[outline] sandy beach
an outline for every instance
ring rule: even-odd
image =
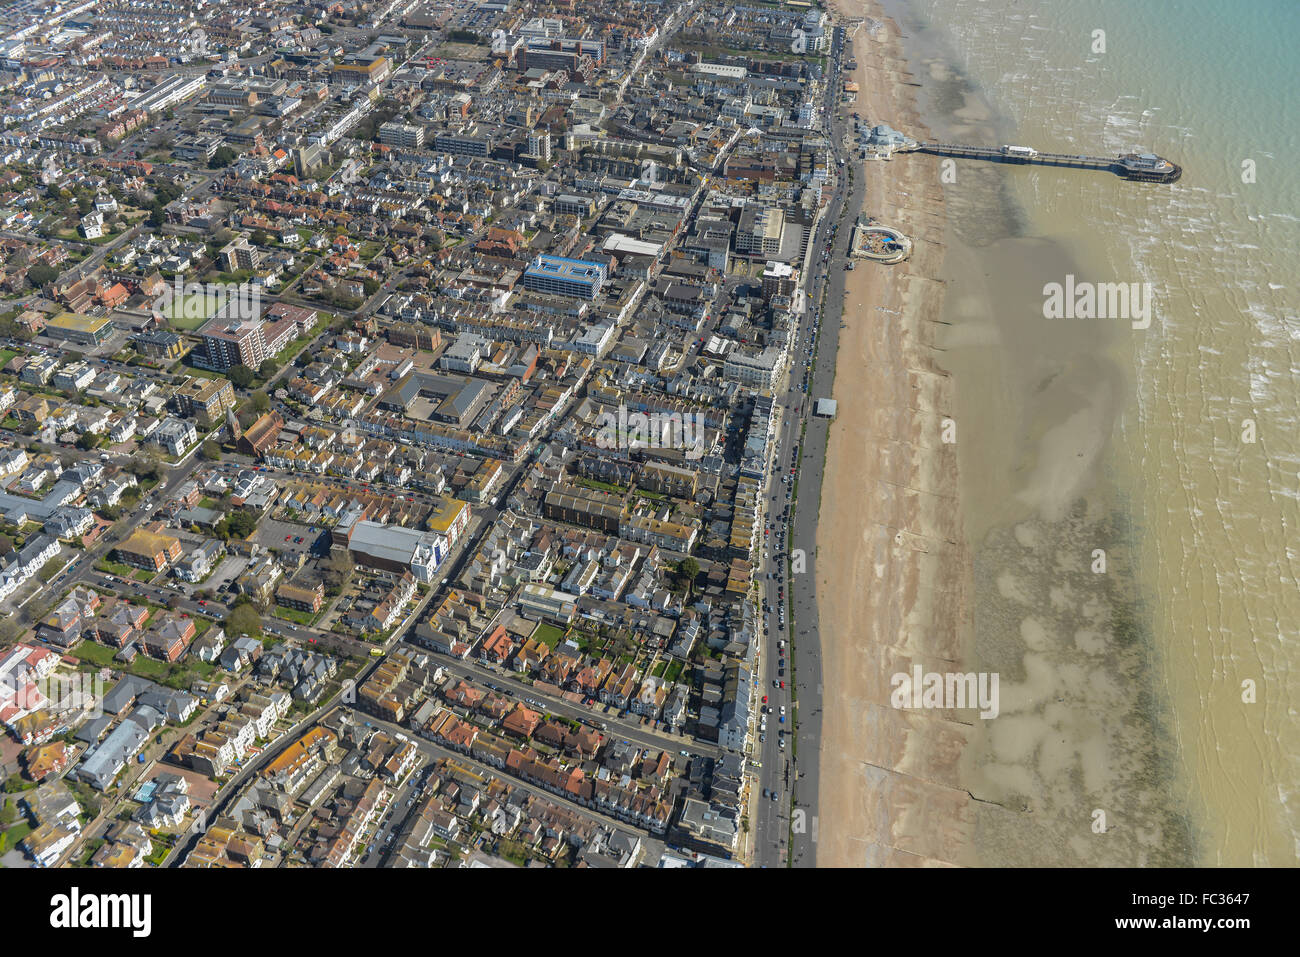
[[[969,640],[969,558],[964,547],[955,447],[944,442],[944,423],[953,413],[953,381],[940,365],[934,343],[943,300],[944,197],[932,165],[902,157],[886,162],[859,162],[857,175],[866,176],[865,213],[902,230],[916,243],[911,259],[895,266],[862,263],[848,278],[834,389],[840,410],[831,432],[818,524],[816,570],[825,682],[817,865],[822,866],[972,864],[973,799],[961,785],[961,766],[972,721],[964,713],[903,711],[890,706],[890,676],[919,664],[927,671],[954,671]],[[873,37],[864,24],[852,33],[859,95],[850,108],[871,124],[885,123],[920,139],[924,136],[896,28],[873,0],[838,0],[835,11],[845,17],[870,17],[881,22]]]

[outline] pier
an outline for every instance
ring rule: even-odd
[[[1000,147],[984,147],[967,145],[934,143],[920,143],[914,151],[936,155],[1024,165],[1051,166],[1108,171],[1130,180],[1142,182],[1174,183],[1181,177],[1182,167],[1152,153],[1129,153],[1110,158],[1085,155],[1044,152],[1028,147],[1004,145]]]

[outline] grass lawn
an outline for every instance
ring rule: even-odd
[[[94,564],[96,569],[121,578],[129,578],[135,573],[135,569],[122,563],[112,561],[106,558],[102,558]]]
[[[111,667],[116,650],[108,646],[89,640],[85,640],[72,652],[73,656],[97,669],[103,667]]]
[[[122,669],[132,674],[161,682],[168,678],[179,679],[181,687],[187,688],[194,678],[208,679],[216,669],[216,664],[188,660],[184,665],[167,663],[139,654],[131,664],[126,666],[113,660],[118,650],[96,642],[87,640],[82,642],[71,654],[93,669],[105,667]]]
[[[8,364],[9,361],[19,354],[16,350],[5,349],[0,351],[0,368]]]
[[[298,609],[294,609],[278,605],[273,608],[272,613],[275,617],[305,626],[310,626],[314,624],[315,620],[318,616]]]
[[[664,674],[665,680],[670,682],[675,681],[682,671],[682,662],[678,661],[673,661],[668,666]]]
[[[167,676],[169,666],[165,663],[139,654],[128,668],[130,672],[139,676],[157,680]]]
[[[25,837],[32,832],[33,828],[28,820],[24,818],[18,823],[4,832],[6,839],[6,845],[8,849],[16,848]]]
[[[158,841],[151,841],[151,848],[150,852],[146,857],[146,861],[151,865],[155,867],[161,866],[164,860],[171,849],[169,845]]]
[[[532,637],[543,643],[549,648],[553,650],[563,637],[564,633],[559,627],[550,624],[544,623],[539,625]]]
[[[218,297],[195,293],[186,296],[180,300],[172,299],[161,313],[175,330],[190,331],[198,328],[215,314],[220,303]]]
[[[621,494],[627,491],[625,488],[617,485],[583,477],[580,477],[575,480],[577,484],[594,490],[612,492],[610,493]]]
[[[282,368],[287,365],[308,345],[316,339],[328,324],[332,317],[322,313],[316,327],[305,335],[298,338],[291,342],[283,351],[273,358]]]

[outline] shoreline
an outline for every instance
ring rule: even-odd
[[[950,712],[901,711],[890,706],[890,675],[920,666],[928,672],[965,659],[972,635],[969,592],[972,576],[959,503],[956,446],[943,441],[944,420],[954,415],[954,379],[935,360],[945,290],[941,277],[947,216],[943,190],[930,168],[902,157],[889,161],[857,161],[867,194],[862,212],[903,230],[915,242],[912,258],[892,267],[863,262],[847,279],[833,394],[841,410],[831,428],[820,504],[815,571],[821,636],[835,636],[820,647],[825,685],[819,787],[818,866],[947,865],[974,864],[972,798],[962,784],[963,758],[973,719]],[[863,23],[852,33],[859,95],[849,107],[870,124],[885,123],[919,139],[925,132],[897,26],[876,0],[835,0],[834,8],[842,17],[869,17],[880,25],[872,34]],[[854,524],[829,521],[835,515],[861,515]]]

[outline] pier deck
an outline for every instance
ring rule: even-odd
[[[1146,182],[1171,183],[1177,181],[1182,171],[1181,167],[1153,154],[1125,154],[1112,158],[1086,155],[1036,151],[1017,147],[1021,152],[1011,152],[1006,148],[940,143],[920,143],[915,151],[935,155],[1025,165],[1051,166],[1109,171],[1127,179]]]

